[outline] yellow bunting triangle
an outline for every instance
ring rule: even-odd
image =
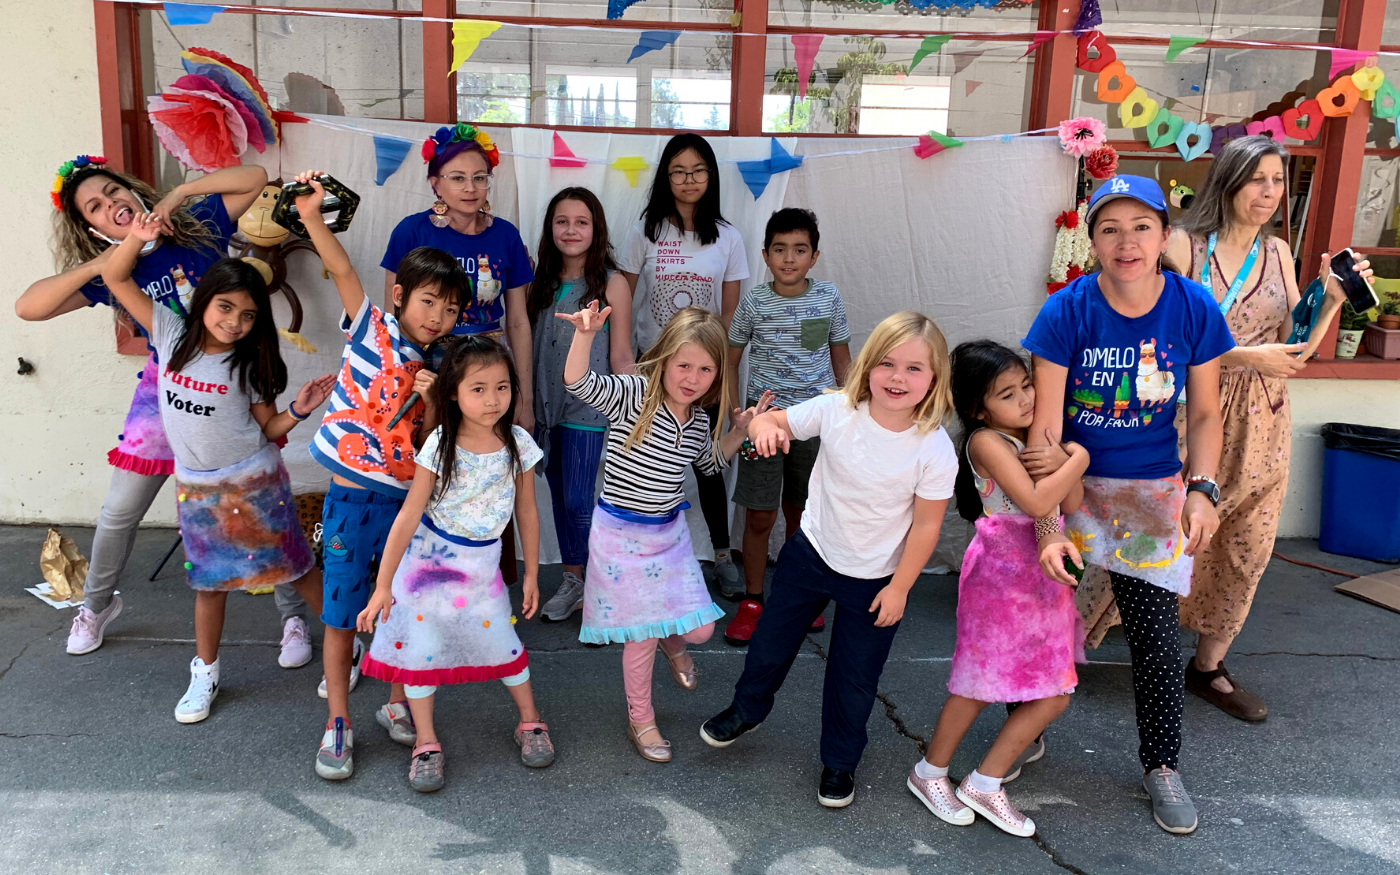
[[[500,22],[479,20],[459,20],[453,22],[453,59],[448,75],[455,73],[465,61],[471,57],[483,39],[489,36],[502,26]]]
[[[612,169],[624,173],[631,187],[636,187],[641,173],[649,167],[647,161],[639,156],[625,156],[617,159],[610,165]]]

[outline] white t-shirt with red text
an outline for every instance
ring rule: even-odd
[[[659,337],[661,332],[678,311],[691,306],[703,308],[718,315],[721,311],[723,282],[746,279],[750,276],[742,236],[731,225],[721,222],[718,226],[719,236],[715,243],[704,246],[693,232],[683,232],[669,222],[663,222],[658,232],[659,241],[654,243],[645,234],[643,222],[639,221],[631,230],[616,259],[621,270],[639,275],[634,300],[634,338],[640,352],[645,352]]]
[[[242,462],[262,450],[267,441],[251,410],[251,399],[239,387],[236,375],[230,373],[231,352],[218,355],[199,354],[178,373],[171,372],[169,364],[172,352],[185,334],[185,318],[158,303],[153,310],[151,341],[157,351],[160,370],[158,384],[160,413],[165,432],[177,464],[194,471],[211,471]]]

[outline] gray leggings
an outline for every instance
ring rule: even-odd
[[[84,586],[85,604],[89,610],[97,614],[108,607],[122,572],[131,554],[139,525],[157,496],[168,475],[145,475],[114,468],[111,483],[102,507],[92,545],[88,573]],[[276,587],[275,601],[283,622],[292,617],[306,618],[306,603],[289,583]]]

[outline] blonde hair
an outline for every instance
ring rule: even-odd
[[[727,335],[721,322],[713,313],[699,308],[689,307],[679,311],[666,326],[658,339],[637,364],[637,373],[648,381],[639,415],[624,445],[624,450],[629,450],[645,439],[650,430],[656,414],[665,400],[664,373],[668,363],[685,343],[694,343],[714,360],[717,375],[709,390],[691,406],[701,408],[719,404],[721,414],[712,425],[714,441],[720,440],[724,412],[729,406],[732,390],[729,384],[727,362]]]
[[[155,190],[141,180],[101,167],[75,173],[66,180],[60,196],[62,208],[53,212],[53,251],[57,270],[66,271],[91,261],[112,245],[93,236],[75,201],[76,190],[83,181],[94,176],[104,176],[131,190],[150,211],[160,200]],[[188,210],[182,208],[171,215],[172,232],[168,238],[175,245],[195,251],[206,250],[216,258],[227,255],[219,242],[213,227],[195,218]]]
[[[852,407],[871,400],[869,381],[871,372],[895,348],[911,340],[920,339],[926,344],[932,370],[933,381],[927,394],[914,410],[915,426],[919,432],[927,432],[948,422],[953,413],[950,373],[951,369],[947,342],[942,332],[932,319],[917,311],[902,311],[888,317],[877,325],[850,369],[843,391]]]

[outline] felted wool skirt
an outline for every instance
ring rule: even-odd
[[[288,475],[278,449],[270,443],[244,461],[213,471],[193,471],[176,463],[177,513],[186,556],[188,583],[194,590],[223,591],[276,586],[296,580],[312,569],[315,561],[298,517]]]
[[[957,637],[948,687],[950,693],[985,702],[1024,702],[1071,693],[1078,683],[1075,663],[1084,661],[1082,620],[1075,605],[1074,589],[1046,578],[1039,565],[1033,518],[1011,513],[981,517],[975,524],[976,532],[963,559],[956,616]]]
[[[390,617],[378,626],[368,654],[362,659],[362,673],[386,682],[430,686],[494,680],[517,675],[528,666],[528,656],[515,631],[511,603],[499,569],[501,540],[475,541],[444,531],[425,514],[393,578]]]
[[[645,640],[683,634],[725,616],[723,610],[711,600],[695,555],[682,507],[665,516],[647,516],[616,508],[600,500],[592,518],[580,640],[586,643],[603,644]]]
[[[118,443],[108,454],[109,465],[143,475],[169,475],[175,471],[174,456],[168,442],[160,416],[158,382],[159,365],[153,352],[148,358],[139,379]]]
[[[1183,596],[1190,593],[1193,560],[1184,554],[1185,536],[1181,527],[1185,496],[1184,484],[1180,475],[1158,479],[1128,479],[1084,477],[1084,504],[1065,519],[1065,534],[1075,544],[1085,563],[1141,580]]]

